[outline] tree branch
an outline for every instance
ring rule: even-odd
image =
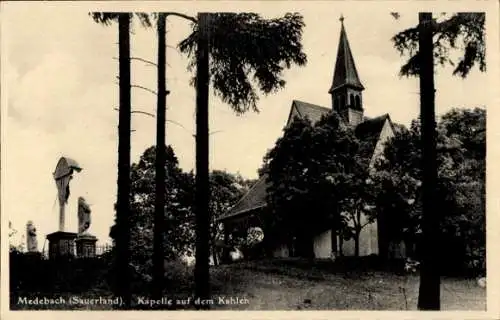
[[[155,95],[157,95],[157,92],[151,89],[138,85],[133,84],[132,86],[131,84],[131,88],[138,88],[149,92]],[[118,76],[115,77],[119,80],[121,78]],[[167,94],[169,93],[167,90]],[[118,84],[117,82],[116,84]]]
[[[131,113],[135,113],[147,115],[151,117],[155,118],[155,115],[152,114],[147,112],[141,111],[131,111]]]
[[[371,223],[370,221],[366,222],[365,224],[361,225],[360,229],[362,229],[367,225]]]
[[[175,16],[189,20],[194,23],[197,23],[197,19],[191,16],[185,14],[174,12],[164,12],[165,17],[166,17],[170,16],[168,15]]]
[[[181,124],[177,122],[172,120],[167,119],[164,121],[175,124],[182,128],[194,136],[194,134]]]
[[[138,110],[134,110],[130,112],[133,114],[134,113],[138,114],[142,114],[155,118],[155,115],[151,113],[143,111]],[[116,108],[115,106],[114,110],[119,111],[119,108]]]
[[[186,127],[179,123],[173,120],[166,119],[165,122],[168,122],[174,124],[182,128],[194,136],[196,136],[189,131]],[[138,110],[134,110],[130,112],[132,113],[141,114],[149,116],[153,118],[157,118],[156,117],[154,114],[147,112]],[[220,129],[219,131],[213,132],[211,134],[222,132]],[[119,111],[119,108],[116,108],[115,106],[114,110]]]
[[[149,92],[155,95],[157,95],[157,92],[148,88],[138,85],[131,85],[131,88],[138,88]]]
[[[143,62],[150,65],[155,66],[157,67],[158,65],[157,64],[153,62],[142,58],[136,57],[131,57],[130,60],[135,60]]]
[[[218,130],[216,131],[210,132],[209,135],[213,135],[214,134],[224,132],[223,130]]]
[[[137,57],[131,57],[130,60],[134,60],[138,61],[143,62],[148,65],[156,67],[158,67],[159,66],[155,63],[149,60]],[[113,57],[114,60],[120,60],[116,57]],[[171,67],[171,65],[167,63],[165,64],[170,67]],[[172,46],[168,46],[166,47],[170,47]]]

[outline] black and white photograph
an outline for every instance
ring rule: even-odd
[[[499,317],[495,249],[500,234],[495,195],[495,160],[500,154],[493,143],[497,130],[495,105],[498,101],[499,12],[497,2],[454,1],[427,1],[424,7],[386,1],[254,1],[64,2],[8,1],[1,3],[1,142],[2,312],[8,320],[29,311],[294,311],[293,316],[315,317],[304,311],[395,311],[419,316],[419,311],[467,312],[485,319]]]

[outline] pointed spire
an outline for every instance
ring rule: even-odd
[[[339,20],[340,20],[341,24],[341,28],[340,37],[333,79],[332,85],[329,92],[330,93],[337,88],[345,85],[349,85],[361,90],[365,89],[361,83],[354,61],[344,26],[344,17],[342,14]]]

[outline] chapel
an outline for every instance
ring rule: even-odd
[[[385,141],[394,136],[394,126],[388,114],[384,114],[373,118],[367,118],[364,114],[366,106],[363,97],[364,86],[360,78],[348,40],[343,16],[341,19],[340,34],[332,81],[328,93],[331,97],[331,105],[326,107],[298,100],[292,101],[288,118],[285,127],[296,119],[308,118],[313,124],[330,112],[336,112],[347,125],[352,127],[357,137],[368,143],[370,149],[367,155],[370,159],[369,171],[373,168],[373,164],[376,158],[382,154]],[[217,220],[224,225],[226,239],[232,233],[246,229],[251,226],[258,226],[261,221],[260,216],[266,212],[266,192],[268,185],[267,176],[265,172],[250,189],[228,212]],[[347,256],[355,254],[354,240],[343,240],[333,234],[331,228],[326,227],[314,236],[313,242],[315,258],[330,258],[333,252],[341,252]],[[379,221],[375,220],[362,229],[359,240],[359,256],[378,255],[382,246],[389,245],[380,240],[383,238],[382,230],[379,226]],[[271,254],[275,257],[293,257],[296,251],[293,244],[287,243],[274,243]],[[333,240],[332,235],[337,238]]]

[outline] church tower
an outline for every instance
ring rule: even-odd
[[[341,25],[341,29],[336,61],[332,85],[329,91],[332,98],[332,108],[348,123],[353,126],[356,126],[363,121],[363,105],[362,92],[364,88],[360,81],[349,44],[344,26],[344,19],[342,15],[340,19]]]

